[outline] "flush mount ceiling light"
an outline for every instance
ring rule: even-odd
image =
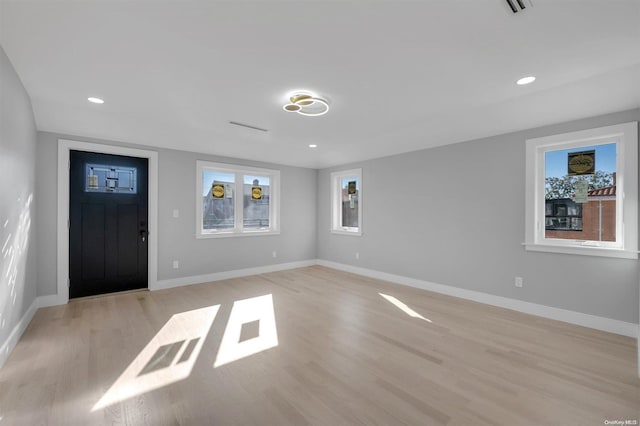
[[[105,101],[101,99],[96,97],[89,97],[87,100],[90,102],[97,104],[103,104],[104,102]]]
[[[317,144],[309,144],[308,147],[314,149],[312,148],[317,148]]]
[[[527,76],[517,80],[516,83],[518,85],[526,85],[531,83],[535,81],[537,77],[533,76]]]
[[[288,112],[295,112],[302,115],[309,116],[320,116],[326,114],[329,110],[329,106],[326,100],[307,92],[295,92],[288,97],[289,102],[283,106],[283,109]]]

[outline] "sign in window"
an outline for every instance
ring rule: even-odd
[[[355,169],[341,172],[335,172],[331,174],[332,202],[332,226],[331,231],[335,233],[341,233],[353,235],[361,235],[362,229],[362,174],[361,169]]]
[[[269,234],[279,234],[279,214],[278,197],[280,172],[276,170],[262,169],[245,166],[237,166],[229,164],[197,161],[197,181],[196,190],[198,203],[196,213],[196,237],[202,238],[222,236]]]
[[[616,187],[617,143],[603,144],[566,149],[549,150],[544,153],[545,169],[545,238],[591,241],[616,241]],[[586,185],[586,194],[583,193]]]

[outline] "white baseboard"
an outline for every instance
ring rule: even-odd
[[[241,269],[201,275],[162,280],[158,280],[156,284],[149,290],[158,290],[203,283],[222,280],[280,271],[316,265],[316,260],[301,261]]]
[[[609,332],[635,338],[639,337],[639,326],[636,324],[548,306],[523,301],[455,287],[382,272],[364,268],[319,259],[316,264],[360,275],[435,292],[504,308],[520,312]]]
[[[2,367],[20,339],[38,309],[38,298],[36,298],[29,307],[15,326],[8,338],[0,347],[0,368]]]

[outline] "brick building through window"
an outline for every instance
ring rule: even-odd
[[[613,177],[614,181],[612,186],[595,189],[588,191],[587,203],[579,204],[570,199],[559,199],[545,200],[545,238],[570,239],[592,241],[616,241],[616,176],[614,172]]]

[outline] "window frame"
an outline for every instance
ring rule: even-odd
[[[331,233],[345,235],[358,236],[362,236],[363,198],[363,189],[362,168],[353,169],[333,172],[330,175],[331,199]],[[358,198],[358,228],[341,226],[342,220],[342,190],[341,183],[342,179],[354,177],[359,181]]]
[[[536,251],[571,254],[638,259],[638,122],[630,122],[621,124],[531,139],[526,140],[526,157],[525,248],[529,251]],[[545,238],[545,152],[610,143],[616,142],[616,242],[606,242],[572,239]]]
[[[280,171],[276,170],[201,160],[196,160],[196,197],[195,201],[196,207],[196,239],[249,236],[280,235]],[[234,227],[229,229],[215,230],[204,230],[203,225],[203,204],[202,200],[203,188],[203,175],[204,171],[210,171],[234,174]],[[244,228],[244,175],[259,176],[269,176],[269,227],[265,229]]]

